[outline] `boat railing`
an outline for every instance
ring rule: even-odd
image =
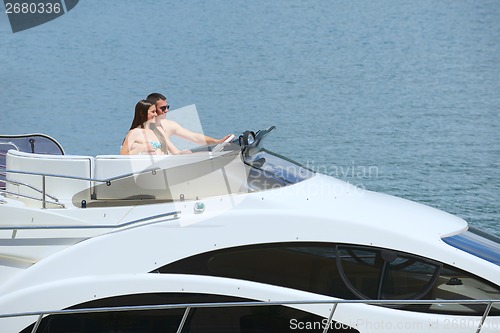
[[[182,331],[190,313],[193,310],[204,308],[221,308],[244,307],[287,306],[320,305],[319,304],[333,305],[328,317],[328,322],[332,322],[335,313],[339,305],[346,304],[380,305],[384,306],[393,305],[442,305],[446,304],[450,305],[486,305],[485,310],[477,324],[476,333],[480,333],[489,315],[490,311],[495,303],[500,303],[500,300],[474,300],[469,299],[465,300],[313,300],[291,301],[266,301],[262,302],[256,301],[234,302],[200,303],[167,304],[157,305],[122,306],[114,307],[104,307],[42,311],[25,312],[0,314],[0,319],[9,318],[34,316],[38,317],[32,329],[31,333],[37,332],[44,317],[52,315],[67,315],[116,312],[143,311],[178,309],[184,309],[183,316],[177,329],[178,333]],[[328,332],[329,326],[325,325],[323,333]]]
[[[174,211],[155,215],[153,215],[142,218],[129,221],[119,224],[94,224],[72,225],[12,225],[4,226],[0,225],[0,230],[11,230],[16,233],[19,230],[36,230],[59,229],[118,229],[126,227],[130,227],[138,224],[145,225],[140,223],[155,220],[159,220],[148,224],[164,222],[164,218],[168,217],[172,219],[178,219],[182,211]],[[14,236],[11,238],[15,238]]]
[[[39,189],[34,186],[30,184],[25,183],[11,180],[7,179],[2,180],[6,183],[12,184],[18,186],[24,186],[42,194],[43,193],[43,189]],[[47,193],[45,193],[45,195],[53,200],[54,201],[50,203],[62,205],[58,201],[58,199],[54,196]],[[30,198],[36,200],[42,200],[39,198],[34,197],[26,195],[20,194],[19,194],[19,196]],[[14,195],[18,195],[16,193],[5,190],[5,194],[6,193]]]
[[[9,183],[18,186],[22,186],[30,189],[40,194],[41,198],[19,193],[8,191],[6,188],[0,187],[0,193],[2,193],[34,200],[42,202],[42,208],[46,208],[49,203],[64,208],[65,206],[56,196],[48,194],[46,190],[46,178],[49,177],[74,180],[79,181],[86,181],[105,184],[111,187],[111,182],[146,173],[156,173],[161,168],[149,168],[147,169],[136,172],[129,173],[110,178],[102,179],[56,174],[23,171],[17,170],[5,170],[0,172],[2,178],[2,182]],[[36,176],[41,176],[41,189],[29,184],[26,183],[7,179],[7,174],[16,174]],[[53,199],[48,201],[47,197]]]

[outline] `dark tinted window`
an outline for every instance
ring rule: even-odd
[[[361,299],[390,299],[394,300],[401,299],[428,299],[428,294],[440,271],[442,265],[429,261],[425,261],[416,257],[403,254],[393,251],[370,248],[347,246],[338,246],[338,260],[340,273],[344,277],[344,281],[353,292]]]
[[[181,260],[160,268],[158,272],[165,273],[200,274],[241,279],[288,287],[294,289],[303,290],[326,295],[341,295],[345,298],[353,298],[353,294],[346,288],[336,267],[336,247],[327,244],[314,246],[291,244],[277,244],[273,245],[240,247],[206,253]]]
[[[241,307],[202,308],[195,308],[191,310],[182,331],[184,333],[267,333],[294,332],[303,330],[307,328],[307,332],[323,332],[327,319],[306,312],[283,306],[257,306],[251,307],[243,306]],[[176,333],[184,313],[183,309],[132,311],[61,315],[54,315],[46,317],[42,322],[37,332],[48,333],[129,333]],[[215,295],[197,294],[179,294],[163,293],[161,294],[150,294],[130,295],[103,299],[85,303],[74,307],[84,309],[100,307],[105,307],[139,305],[233,302],[250,301],[245,299]],[[359,332],[339,323],[332,322],[329,326],[329,332]],[[26,333],[32,332],[33,324],[21,332]]]
[[[164,266],[153,272],[165,273],[198,274],[233,278],[265,283],[346,299],[433,300],[447,299],[451,300],[476,299],[500,299],[500,291],[498,286],[471,274],[437,262],[405,253],[373,247],[315,243],[281,243],[279,244],[251,245],[214,251],[193,256]],[[483,315],[486,305],[471,306],[449,305],[412,305],[403,307],[408,310],[427,312],[472,315]],[[500,315],[500,304],[495,304],[491,311],[491,315]]]

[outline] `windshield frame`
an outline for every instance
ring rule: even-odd
[[[242,145],[242,152],[241,157],[244,164],[250,167],[251,171],[249,177],[254,179],[250,183],[257,181],[259,183],[262,178],[265,182],[269,181],[277,187],[292,185],[313,177],[316,173],[312,170],[304,166],[299,163],[274,152],[268,150],[263,147],[263,140],[276,128],[272,125],[269,129],[259,131],[254,135],[255,139],[253,143],[245,145],[240,137],[240,145]],[[256,187],[262,187],[260,185]],[[268,188],[268,186],[263,187]]]

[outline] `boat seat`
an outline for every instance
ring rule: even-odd
[[[36,154],[13,150],[9,150],[6,155],[6,168],[10,171],[21,171],[25,172],[49,174],[52,176],[45,176],[45,190],[47,195],[56,198],[59,202],[66,203],[73,201],[90,200],[92,187],[92,181],[87,179],[93,178],[94,163],[94,158],[89,156]],[[42,176],[38,175],[19,173],[7,173],[6,191],[36,198],[42,200]],[[54,175],[86,178],[86,180],[63,178]],[[24,200],[28,203],[36,202],[38,206],[41,205],[41,201],[31,200]],[[54,200],[49,197],[46,197],[47,200]]]
[[[233,193],[243,193],[247,191],[245,167],[237,154],[203,152],[179,155],[99,155],[94,158],[90,156],[36,154],[12,150],[9,150],[6,157],[7,170],[47,174],[45,181],[46,200],[53,200],[51,197],[66,205],[80,206],[82,201],[93,202],[100,200],[155,200],[159,201],[186,200]],[[26,203],[41,205],[42,192],[42,176],[22,173],[8,173],[6,190],[11,193],[32,197],[39,200],[23,199]],[[61,178],[60,175],[82,178],[82,179]]]
[[[164,181],[163,173],[148,172],[144,170],[152,170],[159,167],[156,165],[166,160],[171,161],[173,155],[98,155],[95,159],[95,178],[99,180],[111,180],[109,184],[103,183],[95,182],[94,191],[94,199],[101,200],[128,199],[132,200],[149,199],[168,199],[171,197],[163,193],[166,185],[160,186]]]
[[[96,182],[94,189],[94,199],[101,200],[126,199],[133,200],[172,200],[193,199],[216,195],[241,192],[247,188],[241,183],[246,180],[244,168],[237,154],[201,152],[191,154],[171,155],[98,155],[95,159],[95,178],[100,180],[111,179],[110,184]]]

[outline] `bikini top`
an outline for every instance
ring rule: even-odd
[[[159,142],[150,141],[151,146],[156,150],[157,149],[161,149],[162,147],[161,143]]]

